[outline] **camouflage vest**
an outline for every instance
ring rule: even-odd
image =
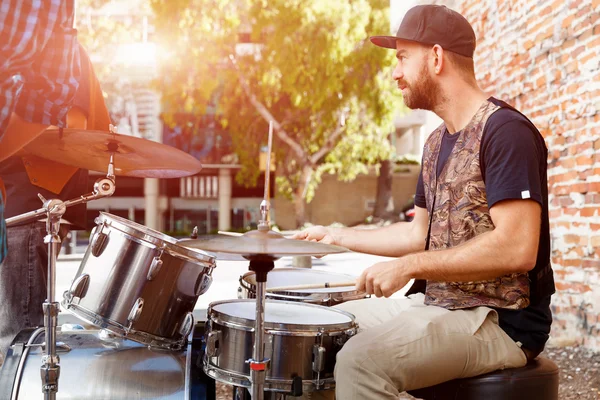
[[[488,118],[500,108],[487,100],[460,134],[439,176],[436,176],[438,158],[445,129],[444,125],[437,128],[429,137],[424,147],[422,171],[427,208],[431,219],[429,250],[437,250],[457,246],[481,234],[494,229],[488,206],[485,186],[480,167],[480,147],[482,135]],[[425,293],[425,304],[439,306],[449,309],[457,309],[484,306],[513,309],[521,309],[529,306],[529,281],[527,273],[515,273],[490,280],[469,282],[449,282],[427,281]]]

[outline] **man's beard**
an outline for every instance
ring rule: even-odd
[[[410,85],[405,81],[408,90],[405,90],[403,94],[403,99],[406,106],[411,109],[420,109],[434,111],[438,103],[439,96],[441,95],[439,85],[430,78],[428,71],[428,66],[424,64],[415,82]]]

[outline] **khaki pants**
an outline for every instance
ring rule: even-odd
[[[336,307],[355,315],[361,332],[350,339],[338,354],[335,368],[336,398],[342,400],[369,400],[396,399],[401,392],[430,386],[454,379],[474,376],[500,369],[522,367],[527,363],[526,356],[517,344],[499,327],[497,312],[487,307],[451,311],[440,307],[423,305],[424,295],[418,294],[409,298],[387,299],[369,299],[346,302]],[[330,399],[334,397],[332,391],[311,392],[309,399]]]

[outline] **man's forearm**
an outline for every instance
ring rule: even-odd
[[[420,232],[413,223],[403,222],[376,229],[334,228],[333,227],[332,232],[336,244],[357,252],[392,257],[398,257],[415,252],[424,250],[426,233]]]
[[[511,241],[491,231],[483,234],[459,246],[448,249],[433,251],[421,252],[404,257],[402,263],[405,267],[410,278],[452,282],[464,282],[494,279],[507,274],[527,271],[533,268],[536,260],[529,256],[530,252]]]

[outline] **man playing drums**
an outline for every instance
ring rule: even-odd
[[[412,223],[403,222],[374,230],[314,227],[297,234],[295,238],[339,245],[359,252],[397,257],[366,269],[356,283],[358,288],[378,297],[388,297],[402,288],[412,279],[416,281],[407,298],[358,300],[336,306],[355,315],[362,331],[347,342],[338,354],[335,373],[337,398],[345,400],[396,399],[400,392],[431,386],[453,379],[475,376],[499,369],[521,367],[543,350],[551,325],[550,298],[555,289],[550,259],[547,177],[547,150],[542,136],[528,119],[509,105],[484,93],[476,83],[473,60],[477,40],[472,27],[463,16],[443,6],[423,5],[408,10],[395,36],[375,36],[370,39],[377,46],[395,49],[398,62],[393,75],[408,108],[432,110],[445,122],[428,137],[424,147],[422,167],[415,198],[416,214]]]

